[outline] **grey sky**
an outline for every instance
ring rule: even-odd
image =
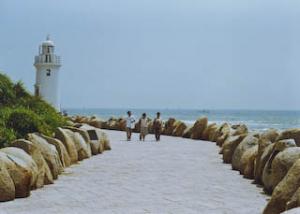
[[[0,68],[16,80],[22,80],[32,92],[35,75],[32,58],[37,54],[39,44],[49,32],[57,47],[56,52],[63,57],[63,66],[61,70],[62,107],[116,107],[167,108],[262,109],[300,109],[299,91],[300,69],[300,1],[254,0],[245,1],[227,0],[101,0],[18,0],[0,0]]]

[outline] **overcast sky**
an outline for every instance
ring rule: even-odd
[[[251,0],[247,1],[227,0],[84,0],[0,0],[0,69],[16,80],[22,80],[32,92],[35,79],[35,71],[32,60],[38,51],[38,46],[49,32],[56,45],[56,52],[64,58],[61,70],[62,107],[90,107],[181,108],[220,109],[300,109],[300,2],[296,0]]]

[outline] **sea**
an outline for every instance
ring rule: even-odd
[[[270,128],[274,128],[280,130],[291,128],[300,128],[300,111],[255,110],[210,110],[180,109],[129,109],[132,111],[136,118],[140,117],[142,113],[146,113],[149,118],[154,118],[157,112],[161,112],[162,119],[165,120],[172,117],[182,121],[191,126],[198,118],[205,116],[207,117],[210,123],[215,123],[220,124],[225,122],[229,122],[231,124],[246,124],[250,130],[257,131],[261,131],[266,130]],[[70,108],[68,109],[64,109],[69,115],[73,115],[94,116],[104,119],[108,119],[111,117],[125,117],[128,109],[100,108],[96,108],[90,109],[86,108],[82,109]]]

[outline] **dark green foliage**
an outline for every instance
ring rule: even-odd
[[[30,110],[22,109],[23,108],[19,108],[15,110],[12,110],[6,121],[6,126],[8,129],[12,129],[16,131],[16,137],[20,138],[24,137],[27,133],[37,132],[41,132],[42,130],[42,122],[40,117]]]
[[[7,76],[0,73],[0,148],[6,145],[10,142],[17,138],[23,138],[27,133],[36,132],[40,132],[47,135],[51,135],[57,127],[66,125],[66,121],[64,117],[59,114],[53,107],[41,99],[37,97],[33,96],[26,90],[21,82],[13,83]]]
[[[12,90],[14,85],[13,84],[9,78],[5,75],[0,73],[0,106],[6,106],[4,105],[14,104],[14,103],[16,100],[16,96],[13,90]]]

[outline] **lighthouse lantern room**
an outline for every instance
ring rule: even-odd
[[[54,43],[50,39],[48,34],[46,41],[42,42],[42,43],[39,47],[39,55],[35,56],[35,60],[34,65],[36,69],[35,95],[40,97],[47,102],[52,105],[60,112],[60,105],[59,82],[59,70],[61,66],[61,61],[59,56],[55,55],[54,51],[55,47]]]

